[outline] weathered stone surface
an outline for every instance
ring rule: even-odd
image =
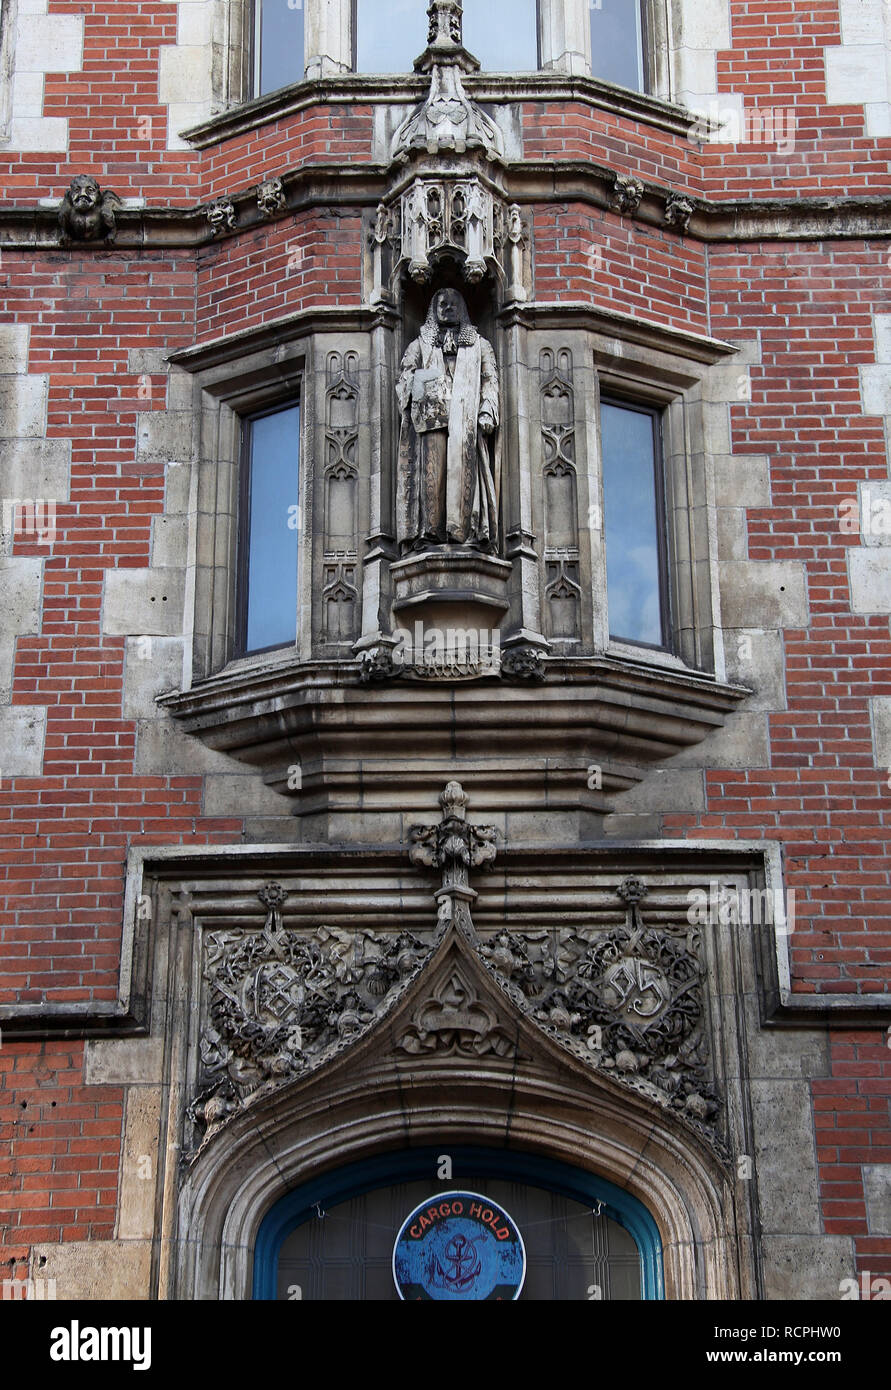
[[[127,1094],[120,1178],[117,1234],[120,1240],[151,1240],[155,1227],[155,1195],[158,1176],[158,1150],[161,1115],[164,1093],[162,1087],[139,1086],[130,1088]]]
[[[150,1086],[161,1081],[163,1072],[163,1039],[159,1036],[145,1038],[89,1039],[84,1044],[84,1081],[87,1086],[109,1085]]]
[[[155,703],[156,696],[180,687],[182,682],[184,639],[153,636],[128,637],[126,647],[124,689],[122,712],[126,719],[150,719],[162,717]]]
[[[810,1085],[806,1080],[794,1081],[753,1079],[750,1090],[754,1129],[754,1175],[758,1185],[762,1221],[765,1233],[790,1231],[818,1234],[822,1228],[816,1175],[812,1101]],[[778,1134],[782,1134],[782,1143],[777,1142]]]
[[[35,707],[16,705],[0,709],[0,777],[36,777],[41,775],[47,714],[46,707]]]
[[[866,1164],[862,1169],[867,1208],[867,1220],[870,1236],[891,1236],[891,1165]]]
[[[106,572],[103,611],[103,631],[111,635],[124,635],[173,636],[183,632],[184,574],[178,570],[124,569]]]
[[[891,613],[891,549],[853,547],[848,549],[848,560],[852,610],[856,613]]]
[[[38,1245],[32,1246],[32,1264],[40,1269],[40,1278],[55,1280],[57,1299],[62,1300],[84,1300],[97,1301],[120,1300],[146,1300],[150,1297],[152,1240],[125,1240],[103,1241],[93,1240],[66,1244]]]
[[[786,1234],[782,1235],[765,1235],[762,1239],[764,1266],[765,1298],[769,1300],[839,1300],[841,1280],[851,1276],[855,1266],[853,1243],[850,1237]]]
[[[745,563],[733,561],[720,564],[721,606],[723,622],[727,628],[743,628],[749,625],[774,629],[807,627],[809,619],[804,565],[795,561]]]
[[[204,813],[209,816],[230,816],[237,806],[239,815],[271,815],[292,816],[293,806],[291,801],[265,785],[259,775],[232,773],[208,773],[204,781]]]

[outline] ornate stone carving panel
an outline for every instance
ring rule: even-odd
[[[197,1096],[189,1111],[194,1121],[207,1129],[219,1124],[257,1093],[295,1078],[337,1051],[365,1030],[415,972],[430,947],[410,932],[378,933],[366,930],[354,932],[324,926],[296,931],[284,928],[282,910],[288,894],[279,884],[270,883],[258,895],[269,910],[262,930],[234,929],[206,932],[203,942],[200,1059]]]
[[[545,349],[540,353],[540,395],[545,523],[546,635],[552,639],[574,642],[580,640],[581,603],[575,408],[572,352],[565,348],[559,350]]]
[[[358,631],[359,610],[357,527],[359,396],[359,353],[331,351],[327,354],[326,367],[324,487],[325,547],[323,567],[322,624],[323,641],[333,643],[353,643]]]

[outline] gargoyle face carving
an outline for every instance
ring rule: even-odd
[[[69,196],[73,206],[79,213],[86,214],[99,206],[101,199],[101,195],[99,186],[95,179],[86,175],[75,176],[72,181],[69,192]]]

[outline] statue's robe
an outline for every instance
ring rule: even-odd
[[[401,412],[397,483],[397,538],[404,549],[426,543],[470,544],[493,550],[497,545],[500,482],[499,401],[497,369],[493,347],[478,334],[473,345],[459,346],[456,355],[445,354],[429,335],[423,334],[410,345],[403,359],[396,393]],[[487,407],[497,427],[494,436],[487,437],[479,427],[479,412]]]

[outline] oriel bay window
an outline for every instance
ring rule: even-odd
[[[601,401],[601,430],[605,540],[610,638],[656,648],[667,648],[670,644],[669,631],[666,530],[661,438],[661,412],[655,408],[607,399]]]
[[[242,464],[239,512],[237,586],[237,652],[242,655],[294,645],[297,636],[298,572],[300,537],[299,476],[300,405],[297,401],[245,419],[243,426]]]
[[[304,79],[304,5],[307,0],[253,0],[253,96],[261,96]]]

